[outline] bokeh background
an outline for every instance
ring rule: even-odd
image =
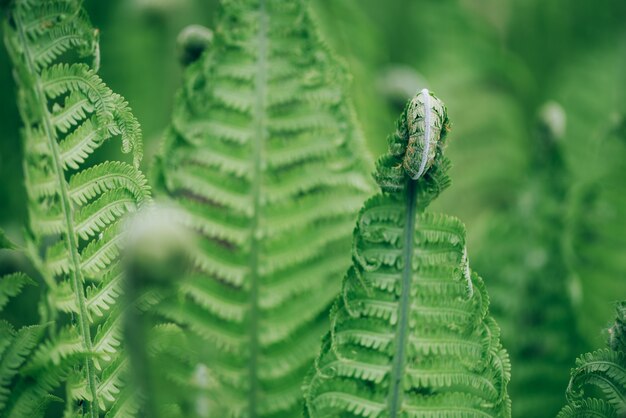
[[[453,162],[453,187],[441,196],[435,209],[458,215],[468,227],[472,265],[484,276],[496,313],[501,319],[505,345],[523,344],[513,334],[526,332],[521,327],[547,320],[569,335],[555,345],[572,338],[577,352],[603,346],[603,328],[612,320],[613,302],[626,298],[626,1],[612,0],[311,0],[322,35],[352,75],[350,91],[364,136],[373,157],[385,150],[386,140],[406,99],[426,86],[446,102],[453,125],[447,150]],[[183,70],[179,63],[176,36],[189,23],[211,27],[218,7],[217,0],[92,0],[85,3],[95,26],[101,30],[102,65],[100,73],[112,89],[126,97],[142,125],[146,150],[143,169],[148,169],[153,155],[158,151]],[[0,227],[19,238],[26,218],[22,180],[19,120],[14,99],[15,89],[6,51],[0,48]],[[13,309],[17,323],[37,321],[31,306]],[[22,260],[0,259],[1,272],[15,268]],[[517,311],[526,316],[509,324],[505,316]],[[118,156],[119,151],[112,142],[107,149],[108,155]],[[574,364],[570,354],[562,354],[566,362]]]

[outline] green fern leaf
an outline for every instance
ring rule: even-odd
[[[491,249],[474,257],[474,264],[486,276],[492,299],[491,311],[502,330],[502,342],[508,347],[515,376],[510,386],[510,394],[514,401],[513,416],[518,417],[556,415],[563,405],[560,389],[566,384],[571,362],[581,350],[583,339],[572,324],[576,323],[576,309],[573,293],[575,275],[565,244],[571,227],[568,215],[568,197],[571,191],[572,175],[566,163],[562,144],[565,115],[562,108],[556,103],[548,103],[541,108],[532,141],[533,151],[524,181],[518,189],[519,196],[509,208],[491,217],[491,223],[485,238]]]
[[[145,178],[137,168],[141,158],[141,130],[126,101],[107,87],[97,74],[99,56],[97,31],[91,25],[79,0],[53,0],[42,2],[18,0],[11,3],[3,25],[5,42],[15,68],[16,80],[19,88],[18,103],[24,124],[25,172],[30,220],[30,252],[46,281],[48,298],[55,319],[64,312],[70,314],[71,327],[51,332],[55,337],[41,345],[26,367],[31,374],[58,368],[62,371],[35,391],[42,391],[69,377],[69,386],[76,399],[85,401],[81,407],[66,405],[66,412],[85,410],[94,418],[113,405],[122,385],[121,380],[103,382],[112,365],[126,362],[121,350],[119,330],[120,309],[116,309],[121,292],[118,263],[121,247],[123,218],[151,201]],[[118,136],[121,140],[123,153],[133,152],[133,164],[109,161],[93,166],[92,156],[103,143]],[[107,311],[108,321],[102,321],[103,311]],[[57,324],[68,322],[58,318]]]
[[[363,157],[366,153],[343,86],[347,78],[317,34],[306,2],[279,0],[225,0],[213,43],[199,60],[189,66],[156,175],[165,191],[183,211],[181,222],[198,232],[199,240],[191,254],[195,271],[180,288],[187,299],[183,307],[168,307],[165,312],[204,338],[207,364],[221,385],[229,416],[251,417],[295,417],[302,408],[299,388],[304,374],[315,355],[316,341],[321,337],[326,313],[338,289],[337,274],[348,266],[349,236],[355,214],[365,194],[372,189]]]
[[[50,394],[62,381],[66,380],[69,372],[69,368],[57,367],[42,371],[28,380],[23,381],[12,387],[10,401],[3,416],[7,418],[36,418],[43,417],[47,407],[50,402],[58,402],[62,400]]]
[[[599,399],[584,399],[575,407],[569,405],[563,408],[558,415],[557,418],[587,418],[591,417],[606,418],[619,418],[619,416],[612,406]]]
[[[458,219],[445,215],[424,212],[428,205],[450,183],[447,174],[449,163],[442,153],[449,124],[443,103],[424,89],[409,102],[389,143],[389,152],[378,160],[375,176],[383,192],[368,200],[360,211],[353,237],[353,264],[345,277],[342,290],[331,315],[331,330],[324,342],[316,366],[305,385],[308,417],[510,417],[510,403],[507,392],[510,370],[507,354],[500,345],[498,327],[488,315],[488,299],[482,280],[469,267],[464,226]]]
[[[582,50],[572,63],[566,67],[549,93],[563,103],[567,118],[568,133],[564,155],[570,168],[573,186],[568,199],[568,219],[571,226],[566,242],[569,258],[577,277],[580,296],[577,322],[590,347],[602,345],[601,334],[596,331],[604,326],[612,315],[611,302],[626,294],[626,259],[623,255],[626,250],[626,223],[620,222],[620,216],[626,209],[626,184],[623,180],[623,161],[626,156],[626,131],[619,129],[624,119],[624,91],[614,89],[615,83],[622,83],[626,63],[624,54],[615,54],[616,40],[608,39],[596,48]],[[579,87],[583,78],[587,89],[597,93],[592,95],[584,95]],[[623,38],[616,43],[621,49],[625,46]]]
[[[53,387],[48,383],[55,380],[55,376],[62,370],[37,370],[37,380],[24,374],[28,369],[28,364],[36,354],[37,346],[42,338],[47,326],[41,325],[25,326],[16,331],[10,323],[0,319],[0,414],[4,417],[14,417],[18,418],[41,417],[45,412],[48,403],[59,399],[49,394]],[[0,278],[0,298],[4,306],[9,297],[16,297],[25,284],[35,284],[31,279],[21,273],[16,273]]]
[[[558,418],[597,416],[602,417],[623,417],[626,413],[626,346],[624,342],[626,338],[626,302],[622,301],[617,306],[617,316],[614,326],[609,329],[609,347],[582,355],[576,361],[576,367],[572,369],[570,381],[566,393],[568,404],[559,413]]]
[[[24,362],[26,358],[41,338],[45,327],[38,325],[24,327],[17,331],[10,332],[11,336],[5,336],[3,339],[3,344],[9,344],[8,347],[0,351],[0,410],[3,409],[10,394],[9,385],[12,379],[17,373],[19,368]],[[2,327],[10,326],[4,321]]]

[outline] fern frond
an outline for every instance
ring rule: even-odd
[[[511,412],[507,389],[510,373],[508,356],[500,345],[497,325],[488,315],[488,298],[482,280],[470,268],[467,254],[465,226],[457,219],[446,215],[424,212],[428,205],[449,183],[446,172],[449,166],[442,153],[449,124],[444,104],[424,89],[409,102],[389,143],[389,152],[378,160],[375,176],[383,192],[366,201],[358,216],[353,238],[353,266],[349,269],[331,315],[331,330],[325,340],[315,366],[305,384],[307,417],[509,417]]]
[[[487,278],[493,303],[491,310],[502,329],[502,341],[509,349],[512,365],[516,373],[510,387],[510,393],[515,402],[513,414],[517,417],[556,415],[562,406],[560,390],[566,383],[571,362],[581,350],[583,338],[572,324],[576,322],[575,299],[571,292],[575,274],[570,263],[564,243],[568,238],[568,201],[571,175],[563,156],[564,149],[561,136],[564,132],[558,129],[558,121],[565,117],[562,107],[555,103],[546,103],[539,112],[532,141],[533,151],[524,181],[513,204],[501,213],[492,217],[488,231],[484,238],[485,245],[490,244],[491,251],[481,253],[474,259],[474,263]]]
[[[624,55],[614,54],[615,40],[608,39],[596,48],[582,50],[572,63],[564,68],[557,82],[552,84],[550,94],[562,103],[567,116],[567,138],[564,156],[570,168],[573,186],[569,195],[567,217],[570,228],[566,243],[568,258],[576,274],[576,283],[581,295],[577,318],[578,325],[590,348],[602,345],[601,334],[596,331],[603,328],[612,314],[611,302],[626,294],[626,258],[622,257],[626,249],[626,224],[620,221],[620,216],[626,209],[626,183],[622,181],[623,173],[623,161],[626,156],[626,131],[619,128],[624,119],[624,95],[622,90],[615,91],[613,86],[623,80]],[[585,96],[578,87],[583,76],[586,87],[598,94]]]
[[[9,385],[28,355],[33,350],[43,334],[45,327],[38,325],[24,327],[17,331],[9,330],[10,336],[3,336],[3,344],[8,344],[8,346],[0,351],[0,412],[5,406],[8,398],[10,394]],[[5,322],[2,322],[2,328],[11,326]]]
[[[0,415],[7,417],[25,418],[30,417],[42,417],[49,402],[58,399],[50,394],[54,387],[49,382],[53,381],[58,383],[54,376],[62,373],[61,368],[54,370],[41,369],[37,370],[37,380],[25,374],[29,369],[28,365],[35,354],[46,329],[46,325],[39,325],[25,326],[16,331],[10,323],[0,319]],[[21,273],[16,273],[0,278],[0,296],[3,306],[9,297],[16,297],[25,284],[35,284],[32,280]],[[1,245],[7,247],[14,247],[6,242]],[[0,235],[4,235],[1,230]]]
[[[572,369],[570,381],[566,393],[568,404],[559,413],[558,418],[591,416],[606,417],[620,417],[626,415],[626,347],[623,343],[626,339],[626,329],[624,325],[626,321],[626,302],[620,302],[617,306],[617,316],[614,326],[609,329],[609,339],[607,348],[584,354],[576,360],[576,366]]]
[[[42,2],[15,0],[10,6],[3,25],[5,42],[14,66],[19,91],[18,103],[24,124],[25,175],[30,219],[30,244],[33,254],[44,254],[40,267],[48,285],[48,300],[53,311],[70,314],[70,327],[50,334],[57,336],[42,345],[26,367],[31,371],[46,369],[46,360],[72,370],[71,374],[61,372],[54,381],[60,381],[69,376],[80,387],[72,392],[83,394],[76,398],[87,402],[78,409],[86,408],[92,417],[99,416],[98,408],[105,410],[114,404],[118,383],[103,390],[99,385],[111,364],[126,361],[121,351],[119,335],[112,331],[101,337],[97,331],[119,321],[120,309],[115,309],[119,304],[120,289],[118,267],[123,218],[150,202],[150,193],[145,179],[138,168],[141,157],[141,130],[126,101],[108,88],[98,75],[98,32],[92,26],[79,0],[53,0]],[[123,153],[133,153],[133,164],[109,161],[94,166],[91,161],[93,155],[104,142],[117,137],[121,139]],[[110,317],[104,324],[98,324],[104,310]],[[66,411],[77,409],[70,404]]]
[[[599,399],[583,399],[578,406],[574,407],[568,405],[561,410],[556,418],[589,418],[593,417],[602,418],[619,418],[619,416],[612,406]]]
[[[337,273],[348,267],[349,236],[355,214],[366,192],[371,191],[364,148],[346,92],[346,77],[317,34],[306,2],[279,0],[225,0],[213,42],[198,60],[187,68],[183,86],[161,156],[157,176],[164,192],[183,210],[182,222],[198,233],[198,244],[190,251],[195,270],[183,283],[184,305],[162,307],[164,312],[202,337],[205,362],[223,388],[218,397],[223,399],[229,416],[250,417],[295,417],[302,408],[299,387],[308,365],[315,357],[316,341],[322,334],[326,314],[338,289]]]
[[[41,371],[27,380],[22,381],[12,388],[11,397],[3,416],[7,418],[14,418],[43,417],[46,409],[49,403],[62,401],[59,398],[49,394],[67,378],[70,369],[66,366],[62,367],[49,368]]]

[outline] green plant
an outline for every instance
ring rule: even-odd
[[[24,165],[29,214],[28,251],[46,285],[42,322],[52,322],[49,341],[39,347],[26,366],[27,370],[51,368],[68,380],[66,414],[71,415],[85,409],[91,417],[99,417],[99,410],[113,410],[110,416],[117,416],[136,408],[123,402],[115,404],[124,381],[127,362],[121,351],[121,310],[118,299],[121,292],[122,272],[117,260],[122,239],[121,220],[126,213],[133,212],[151,200],[145,178],[137,168],[141,157],[141,130],[124,99],[110,90],[96,74],[99,62],[98,31],[91,26],[79,0],[38,1],[14,0],[10,5],[3,23],[5,43],[15,69],[15,77],[18,87],[18,107],[23,121]],[[118,161],[106,161],[95,165],[94,152],[108,140],[120,136],[124,152],[133,152],[133,165]]]
[[[325,0],[310,0],[311,8],[322,37],[345,63],[351,78],[349,95],[353,100],[360,124],[362,128],[368,149],[376,155],[384,151],[385,144],[370,139],[385,137],[389,124],[393,123],[396,113],[393,109],[389,109],[388,103],[381,99],[377,81],[378,67],[388,59],[386,46],[381,42],[382,34],[373,19],[368,16],[361,0],[345,0],[341,1]],[[401,99],[401,107],[410,98],[417,89],[413,89],[409,94]]]
[[[221,1],[153,0],[86,2],[79,0],[0,0],[1,24],[7,49],[0,49],[0,136],[0,223],[13,235],[27,220],[24,244],[17,247],[0,230],[0,417],[296,418],[304,409],[310,417],[507,417],[512,413],[525,417],[556,415],[563,404],[563,387],[575,355],[597,345],[614,298],[624,299],[626,265],[626,184],[624,175],[626,121],[623,80],[626,61],[623,17],[626,1],[610,0],[603,7],[564,0],[406,2],[402,0],[225,0],[213,31],[193,24],[175,38],[183,23],[204,23]],[[608,348],[582,355],[576,363],[560,417],[626,417],[625,303],[621,303]],[[366,202],[357,220],[350,268],[351,227],[364,199],[373,189],[364,145],[354,120],[352,101],[356,104],[371,150],[381,150],[391,114],[404,110],[388,154],[380,159],[375,177],[382,191]],[[157,148],[162,130],[170,124],[152,178],[168,209],[152,204],[146,180],[138,169],[142,137],[135,115],[141,118],[147,155]],[[427,85],[441,93],[454,113],[456,140],[443,151],[449,128],[444,104],[424,91],[405,107],[406,100]],[[179,71],[173,50],[177,43],[185,76],[171,123],[164,118]],[[564,110],[541,120],[540,135],[532,136],[538,106],[556,100]],[[99,34],[88,20],[86,9],[104,33],[103,72],[99,72]],[[493,301],[490,305],[481,279],[470,270],[466,247],[473,247],[472,267],[483,273]],[[136,115],[101,79],[133,100]],[[17,80],[18,107],[10,99],[11,71]],[[330,310],[332,323],[319,355],[317,350]],[[514,374],[509,385],[509,365],[500,341],[509,348]],[[113,139],[121,139],[122,150],[133,155],[122,159]],[[443,193],[452,176],[456,187]]]
[[[449,160],[442,154],[449,125],[445,105],[424,89],[408,103],[389,142],[389,152],[378,160],[375,176],[382,192],[367,201],[359,214],[353,240],[353,266],[349,269],[331,316],[331,329],[323,344],[316,366],[306,385],[307,410],[310,417],[426,417],[511,416],[507,391],[509,372],[508,356],[500,345],[498,326],[487,314],[488,301],[482,280],[469,267],[464,226],[458,219],[445,215],[425,212],[427,207],[449,184]]]
[[[171,220],[177,216],[173,211],[156,206],[143,211],[129,223],[128,236],[124,250],[123,262],[126,276],[123,294],[127,301],[152,299],[148,309],[137,302],[124,310],[124,329],[123,338],[131,368],[130,386],[141,395],[141,412],[137,415],[153,418],[197,417],[202,418],[223,416],[217,398],[211,371],[202,365],[195,349],[191,345],[191,334],[176,324],[166,323],[158,313],[158,303],[168,295],[176,293],[175,283],[187,268],[186,247],[192,242],[185,230]]]
[[[565,385],[570,364],[582,347],[582,339],[571,325],[576,322],[574,293],[575,281],[567,245],[571,228],[567,205],[570,193],[571,175],[563,155],[566,119],[562,107],[555,103],[547,103],[540,112],[533,142],[533,152],[524,186],[519,188],[517,201],[500,214],[492,217],[489,232],[485,238],[494,248],[486,254],[480,254],[473,260],[486,278],[492,300],[491,311],[502,330],[502,341],[508,350],[515,376],[510,385],[510,394],[514,402],[513,415],[518,417],[555,416],[562,404],[562,396],[559,389]]]
[[[576,360],[576,367],[572,369],[570,381],[566,393],[568,405],[564,407],[558,415],[558,418],[580,418],[593,416],[611,418],[623,417],[626,412],[626,301],[618,303],[615,323],[608,331],[609,336],[607,348],[584,354]]]
[[[20,375],[20,370],[36,350],[44,335],[46,327],[45,325],[36,325],[24,326],[16,330],[10,323],[4,320],[0,320],[0,414],[4,417],[33,417],[42,416],[48,403],[56,399],[48,393],[51,389],[50,382],[56,382],[55,374],[38,376],[39,380],[35,381],[32,377]],[[16,297],[21,291],[24,286],[35,283],[30,278],[22,273],[14,273],[0,278],[0,314],[10,298]]]
[[[3,319],[0,323],[0,415],[6,417],[33,417],[40,416],[48,403],[55,398],[48,395],[49,388],[47,384],[48,379],[44,378],[38,383],[29,382],[29,377],[20,375],[20,369],[33,353],[43,337],[46,325],[29,325],[17,329],[10,323]],[[13,273],[0,277],[0,313],[2,313],[11,299],[17,297],[25,286],[34,284],[33,280],[22,273]],[[0,250],[14,250],[18,247],[5,236],[4,231],[0,230]]]
[[[563,155],[570,169],[571,187],[567,203],[567,216],[572,227],[567,240],[567,249],[571,265],[579,283],[579,303],[576,307],[578,329],[587,342],[587,349],[603,344],[598,330],[603,328],[612,314],[610,301],[621,300],[626,294],[626,223],[622,221],[622,215],[626,210],[626,184],[623,180],[626,151],[626,132],[620,130],[626,115],[626,92],[622,89],[614,89],[615,85],[623,80],[626,55],[615,53],[616,42],[608,41],[590,49],[584,49],[560,76],[558,82],[552,83],[550,94],[562,104],[567,117],[567,134],[562,145]],[[626,46],[623,36],[617,45]],[[598,93],[586,96],[585,91],[593,91]],[[581,90],[581,79],[586,87]]]
[[[314,358],[318,340],[324,332],[327,311],[338,290],[337,274],[349,265],[350,231],[356,211],[371,185],[366,173],[365,152],[344,88],[345,75],[318,37],[305,2],[280,0],[225,0],[212,44],[200,59],[188,67],[155,177],[163,190],[184,211],[183,222],[200,234],[192,253],[195,271],[181,286],[186,301],[180,306],[174,305],[163,311],[204,338],[205,361],[221,385],[225,402],[233,416],[296,416],[301,409],[300,383]]]

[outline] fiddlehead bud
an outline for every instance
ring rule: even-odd
[[[213,41],[213,32],[209,29],[200,25],[191,25],[184,28],[179,34],[177,38],[177,43],[179,60],[182,65],[186,66],[198,60],[204,51],[210,46]]]
[[[396,132],[389,137],[389,152],[378,160],[376,173],[374,175],[381,188],[385,191],[391,192],[403,189],[409,179],[418,180],[424,177],[431,169],[438,159],[442,160],[446,134],[449,129],[449,124],[445,105],[427,90],[423,89],[408,102],[398,122]]]
[[[407,120],[408,138],[408,143],[403,162],[403,166],[409,175],[413,180],[417,180],[432,166],[439,143],[442,138],[447,120],[446,109],[444,104],[437,98],[433,96],[427,89],[422,89],[409,103],[405,112],[405,116]]]

